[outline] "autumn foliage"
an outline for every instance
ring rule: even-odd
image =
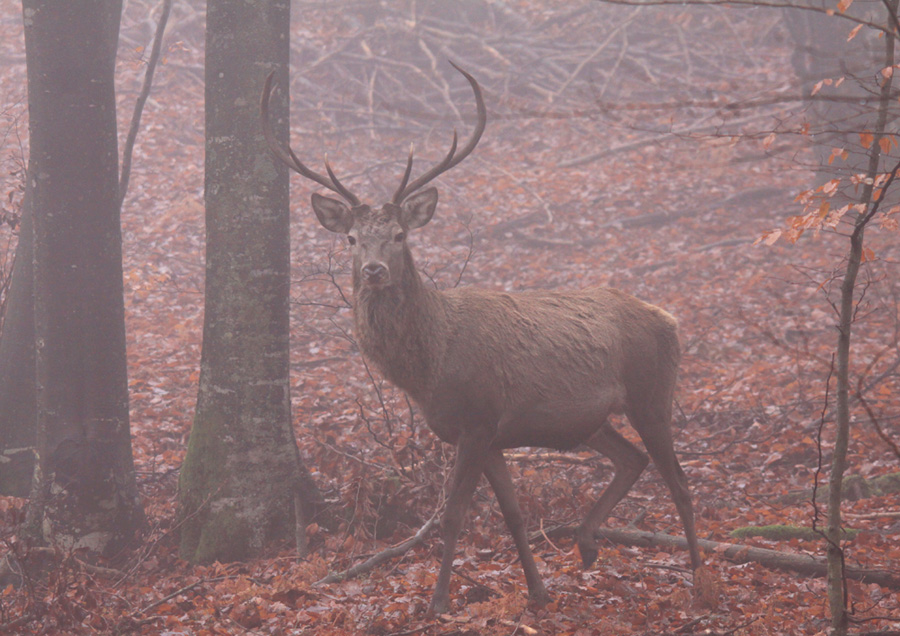
[[[443,82],[464,95],[467,87],[425,60],[453,55],[485,85],[490,124],[474,156],[439,182],[441,198],[434,222],[410,239],[420,266],[436,286],[473,285],[502,289],[614,286],[664,308],[679,319],[683,352],[675,420],[676,448],[693,491],[699,537],[732,543],[735,528],[788,523],[810,527],[820,512],[810,494],[830,449],[819,424],[834,418],[826,387],[834,336],[834,302],[842,219],[855,211],[852,204],[833,202],[830,181],[814,187],[802,110],[788,99],[769,99],[757,118],[724,106],[754,96],[783,96],[794,80],[777,13],[748,20],[726,11],[675,9],[632,16],[632,8],[529,2],[473,3],[457,16],[438,15],[415,32],[413,2],[366,26],[362,9],[319,6],[294,10],[293,146],[314,164],[325,154],[367,199],[380,199],[396,185],[411,141],[422,164],[442,156],[458,119],[437,120],[434,113],[446,113]],[[44,567],[45,576],[2,579],[0,625],[15,634],[556,634],[825,634],[828,622],[823,580],[706,555],[707,569],[692,579],[686,553],[604,544],[596,567],[582,572],[572,533],[612,471],[595,453],[512,452],[509,459],[539,567],[554,601],[544,609],[528,608],[524,579],[496,503],[486,487],[477,491],[460,544],[452,588],[453,614],[428,621],[424,616],[441,554],[437,531],[415,549],[362,577],[325,585],[317,582],[413,535],[438,509],[453,453],[429,432],[418,410],[364,363],[352,341],[346,249],[312,218],[307,182],[293,184],[292,409],[300,450],[329,505],[306,529],[312,554],[299,561],[290,545],[274,546],[266,559],[196,567],[177,559],[176,485],[197,395],[203,289],[202,7],[175,3],[165,57],[143,120],[123,219],[130,392],[134,457],[149,523],[139,547],[106,563],[52,550],[28,552],[15,533],[25,502],[0,497],[0,551]],[[851,472],[863,483],[900,470],[891,443],[900,443],[899,252],[896,208],[887,207],[867,240],[863,304],[857,318],[855,382],[872,417],[859,410],[850,453]],[[13,0],[0,0],[0,104],[4,215],[21,206],[21,167],[27,154],[27,107],[21,17]],[[859,489],[844,515],[857,533],[847,544],[848,562],[895,570],[899,560],[897,495]],[[659,475],[651,467],[614,512],[610,525],[681,534],[680,522]],[[150,2],[128,3],[119,50],[119,122],[124,132],[141,75]],[[898,590],[851,581],[851,607],[870,629],[886,628],[900,621]],[[756,537],[741,542],[791,552],[822,554],[822,542],[810,539],[775,540]],[[492,35],[477,46],[452,29],[457,19]],[[538,50],[546,61],[554,49],[562,61],[558,68],[530,57]],[[14,229],[0,229],[0,253]],[[885,137],[885,153],[898,151],[894,137]],[[606,149],[613,152],[597,160],[576,162]],[[624,420],[614,424],[639,445]]]

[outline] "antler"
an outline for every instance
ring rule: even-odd
[[[267,143],[276,157],[294,171],[342,196],[351,206],[355,207],[361,204],[360,200],[354,195],[338,180],[329,164],[326,155],[325,164],[328,177],[315,172],[303,164],[288,145],[287,151],[280,147],[275,139],[271,126],[269,115],[269,101],[273,87],[274,70],[266,77],[261,99],[261,121],[264,135]]]
[[[398,205],[408,196],[435,178],[458,164],[472,152],[478,143],[485,129],[487,116],[481,88],[474,77],[450,60],[450,64],[468,80],[473,90],[476,101],[478,121],[470,139],[457,155],[455,154],[458,140],[456,131],[454,130],[451,147],[444,159],[411,183],[407,184],[411,171],[413,159],[412,148],[409,155],[406,169],[400,186],[395,193],[392,200],[394,204]]]

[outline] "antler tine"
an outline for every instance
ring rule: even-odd
[[[473,76],[454,63],[451,59],[447,61],[466,78],[472,88],[476,100],[477,116],[478,117],[476,127],[467,143],[460,152],[460,154],[453,159],[447,169],[454,167],[469,155],[477,145],[485,129],[487,120],[487,114],[482,92],[480,86]]]
[[[398,205],[410,194],[423,186],[448,169],[452,164],[457,147],[458,139],[457,131],[454,129],[451,146],[447,154],[441,161],[411,183],[401,191],[396,194],[394,203]]]
[[[327,153],[324,161],[327,173],[334,185],[337,192],[343,196],[353,206],[360,206],[360,200],[347,189],[339,180],[333,171],[328,161]]]
[[[329,189],[345,198],[353,207],[360,204],[359,199],[355,196],[340,183],[326,162],[326,168],[330,176],[328,178],[312,170],[300,161],[289,145],[286,152],[279,145],[275,138],[271,125],[269,114],[269,102],[273,87],[274,70],[266,78],[262,94],[260,107],[262,128],[265,139],[270,149],[280,161],[299,174]]]
[[[411,173],[413,162],[414,145],[411,142],[406,168],[400,185],[395,192],[392,198],[392,202],[395,204],[399,204],[402,200],[401,196],[409,180]]]
[[[453,142],[450,150],[443,160],[407,186],[397,191],[394,197],[394,203],[398,204],[410,194],[423,186],[435,178],[458,164],[470,154],[477,145],[485,129],[487,117],[486,109],[481,89],[474,77],[453,62],[448,60],[452,66],[466,78],[472,87],[475,96],[478,120],[472,135],[459,154],[455,155],[457,140],[457,134],[454,130]]]

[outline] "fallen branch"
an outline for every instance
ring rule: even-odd
[[[427,535],[437,523],[438,511],[435,511],[431,518],[418,530],[414,536],[396,545],[381,551],[365,561],[341,572],[332,573],[317,581],[312,585],[316,586],[344,581],[372,571],[384,562],[402,555],[422,543]]]
[[[858,475],[852,475],[845,478],[842,487],[842,495],[846,500],[855,501],[872,497],[890,495],[900,492],[900,473],[895,472],[868,479]],[[776,500],[780,503],[787,504],[801,503],[812,499],[814,493],[810,490],[793,491],[781,496]],[[828,497],[829,490],[827,485],[818,488],[815,494],[818,501]]]
[[[805,554],[789,553],[737,544],[724,543],[708,540],[698,540],[700,547],[707,552],[718,554],[736,564],[755,562],[768,568],[795,572],[805,575],[819,577],[826,576],[826,562],[824,558]],[[682,537],[677,537],[665,534],[633,530],[600,529],[596,535],[622,545],[642,546],[671,547],[687,550],[687,541]],[[867,569],[847,566],[845,572],[846,578],[868,583],[874,583],[895,590],[900,589],[900,574],[882,570]]]

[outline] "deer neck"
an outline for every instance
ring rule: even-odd
[[[419,401],[431,391],[443,357],[446,341],[441,335],[446,333],[447,314],[442,294],[423,282],[408,251],[404,255],[404,266],[398,274],[396,282],[382,288],[373,288],[361,284],[358,272],[354,271],[354,310],[357,338],[364,355],[378,366],[389,380]]]

